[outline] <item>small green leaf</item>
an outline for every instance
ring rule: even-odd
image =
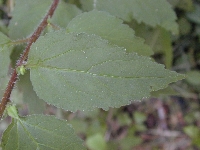
[[[194,4],[193,0],[183,0],[179,1],[179,4],[177,6],[178,8],[183,10],[186,11],[192,11],[194,7],[194,5],[192,4]]]
[[[10,22],[8,27],[9,31],[9,37],[14,40],[19,39],[25,38],[32,34],[36,28],[44,17],[47,12],[48,8],[49,9],[52,2],[52,0],[47,0],[43,1],[39,0],[18,0],[14,1],[16,2],[14,9],[14,10],[12,13],[12,18]]]
[[[180,18],[179,18],[178,22],[180,31],[180,35],[185,35],[190,34],[190,33],[192,26],[192,25],[189,21],[189,20],[184,17]]]
[[[192,125],[184,127],[184,129],[183,129],[186,134],[191,138],[193,144],[199,147],[200,149],[200,141],[199,143],[200,139],[200,130],[197,126]]]
[[[129,22],[133,19],[137,20],[139,23],[143,22],[148,25],[150,25],[154,27],[158,25],[176,34],[178,33],[178,26],[176,22],[175,23],[176,17],[175,13],[167,1],[168,0],[94,0],[81,0],[82,5],[85,10],[91,10],[95,9],[109,12],[111,14],[123,19],[124,20]]]
[[[188,126],[184,127],[184,132],[189,136],[192,138],[198,138],[200,135],[200,131],[198,127],[190,125],[191,126]]]
[[[170,37],[170,33],[167,31],[161,28],[160,31],[161,41],[163,52],[165,56],[165,60],[164,60],[166,68],[169,69],[172,67],[173,57],[173,49],[171,44],[172,42]]]
[[[195,6],[194,11],[190,12],[189,11],[186,15],[188,19],[195,23],[200,24],[200,5],[199,4],[195,4]]]
[[[52,116],[36,115],[32,115],[32,116],[13,118],[12,122],[5,131],[2,138],[2,143],[1,143],[3,150],[12,150],[16,149],[23,150],[34,150],[38,149],[43,150],[56,150],[54,149],[63,150],[83,150],[84,148],[80,139],[75,135],[73,130],[70,125],[67,124],[66,121],[57,119],[56,118]]]
[[[129,135],[127,136],[121,140],[120,140],[119,144],[120,142],[120,147],[124,150],[130,150],[134,149],[134,147],[142,143],[143,140],[142,139],[140,136],[136,136],[133,134],[131,135]]]
[[[191,71],[187,72],[186,76],[187,75],[186,81],[192,85],[196,85],[194,86],[200,85],[200,71],[196,70]]]
[[[143,113],[139,112],[135,111],[137,112],[134,112],[134,119],[136,123],[137,124],[141,125],[146,119],[146,115]]]
[[[18,67],[17,66],[17,71],[18,75],[24,75],[26,71],[25,67],[23,65]]]
[[[78,33],[71,33],[67,34],[60,30],[58,31],[49,33],[44,36],[42,36],[32,45],[27,66],[31,71],[31,79],[34,89],[39,97],[48,103],[64,109],[72,111],[83,110],[92,110],[97,107],[102,108],[106,110],[110,107],[118,107],[129,104],[132,100],[141,99],[145,97],[149,97],[151,91],[155,91],[166,87],[170,83],[184,78],[184,75],[180,75],[175,72],[164,69],[164,66],[153,62],[150,58],[143,56],[139,56],[134,53],[126,53],[125,49],[120,47],[114,46],[110,44],[106,41],[95,35],[91,35],[84,33],[76,34]]]
[[[108,40],[111,44],[118,45],[118,46],[126,48],[127,52],[135,52],[141,55],[149,56],[153,54],[153,52],[150,48],[150,47],[144,44],[144,40],[134,35],[135,34],[133,30],[127,25],[123,24],[122,20],[110,15],[107,13],[94,10],[90,12],[81,14],[76,17],[69,23],[67,27],[67,31],[72,32],[78,32],[76,33],[85,32],[91,34],[95,34],[100,36],[104,39]]]
[[[17,109],[16,108],[14,105],[7,105],[6,110],[9,116],[13,118],[18,119],[19,118]]]
[[[90,150],[106,150],[106,142],[103,136],[104,135],[97,133],[99,134],[96,134],[87,138],[86,143],[86,144]]]
[[[119,113],[121,114],[117,115],[117,119],[121,127],[122,126],[129,125],[133,122],[132,121],[128,114],[124,113]]]

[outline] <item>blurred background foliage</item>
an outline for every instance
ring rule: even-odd
[[[111,109],[107,112],[100,109],[90,112],[80,111],[73,113],[67,112],[48,105],[45,107],[43,101],[37,98],[32,88],[28,89],[23,89],[24,84],[31,84],[29,77],[21,77],[19,83],[12,94],[12,99],[19,107],[20,114],[24,115],[43,112],[46,114],[55,115],[60,118],[68,120],[68,123],[72,124],[76,132],[84,141],[89,150],[156,150],[160,149],[167,150],[196,150],[200,149],[200,0],[167,0],[172,6],[177,15],[177,21],[179,25],[179,35],[174,35],[160,27],[152,28],[142,23],[140,24],[133,20],[132,22],[126,23],[135,30],[136,36],[144,38],[146,42],[154,51],[153,59],[158,62],[165,64],[166,68],[188,75],[186,79],[178,82],[163,90],[158,92],[153,92],[150,99],[139,100],[132,103],[131,105],[122,107],[119,109]],[[0,31],[7,35],[8,32],[7,27],[11,18],[11,13],[14,6],[14,0],[0,0]],[[13,48],[13,51],[10,57],[12,61],[12,67],[23,49],[25,45],[20,45]],[[1,135],[10,121],[10,118],[6,118],[0,125]],[[82,4],[77,0],[64,0],[80,8]],[[23,102],[24,98],[31,95],[35,96],[35,101],[31,100]],[[29,109],[38,105],[37,109]]]

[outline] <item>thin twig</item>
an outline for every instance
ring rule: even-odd
[[[59,0],[54,0],[48,12],[40,24],[34,32],[29,39],[29,40],[26,47],[18,61],[17,60],[16,66],[12,74],[6,89],[4,93],[3,97],[0,104],[0,118],[2,118],[3,114],[7,104],[10,100],[9,99],[14,86],[18,78],[18,76],[16,68],[20,66],[24,65],[24,64],[27,60],[31,45],[37,40],[41,33],[47,25],[47,20],[50,15],[51,18],[59,2]]]
[[[55,30],[60,30],[61,28],[57,26],[52,23],[49,23],[50,26]]]
[[[26,43],[31,39],[27,38],[26,39],[16,40],[11,42],[12,45],[16,45]]]

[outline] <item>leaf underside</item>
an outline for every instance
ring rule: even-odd
[[[82,5],[85,10],[89,11],[95,9],[103,11],[106,11],[113,15],[114,15],[124,20],[129,22],[133,19],[137,20],[140,24],[140,22],[144,22],[146,24],[154,27],[158,25],[176,34],[178,33],[178,26],[176,22],[175,23],[176,17],[175,12],[174,12],[169,3],[165,0],[94,0],[81,0]]]
[[[13,119],[12,122],[4,132],[1,144],[4,150],[12,150],[16,149],[21,150],[30,150],[34,149],[34,150],[38,149],[43,150],[75,150],[84,149],[84,148],[81,141],[75,134],[72,128],[65,122],[67,121],[56,119],[56,118],[52,116],[36,115],[31,115],[33,116],[21,117],[17,119]]]
[[[150,57],[140,56],[134,53],[126,53],[125,49],[108,43],[108,41],[102,39],[96,35],[91,35],[84,33],[76,34],[78,33],[70,33],[66,34],[63,30],[55,32],[52,32],[40,37],[33,45],[31,49],[27,66],[31,72],[31,79],[34,89],[39,97],[48,103],[64,109],[72,111],[83,110],[92,110],[97,107],[102,108],[106,110],[110,107],[118,107],[129,104],[132,100],[141,99],[145,97],[149,97],[151,91],[155,91],[166,87],[170,83],[184,78],[184,76],[168,70],[164,69],[164,66],[151,61]]]

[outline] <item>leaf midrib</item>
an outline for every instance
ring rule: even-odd
[[[154,77],[156,76],[146,76],[140,77],[142,76],[137,76],[125,77],[117,76],[102,74],[93,74],[93,73],[82,70],[78,70],[72,69],[61,68],[49,66],[41,66],[38,68],[43,68],[51,70],[62,71],[67,73],[68,72],[76,72],[81,73],[88,74],[92,76],[106,77],[111,78],[127,79],[155,79],[159,78],[160,79],[166,78],[167,77],[158,76]],[[31,69],[36,69],[39,67],[31,67]]]

